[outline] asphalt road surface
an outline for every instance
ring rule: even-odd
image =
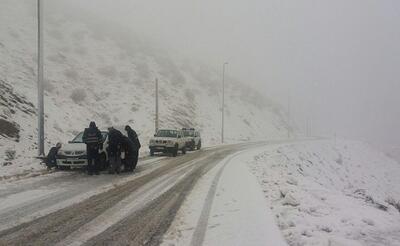
[[[0,245],[157,245],[161,242],[162,237],[169,227],[185,198],[191,191],[196,183],[202,176],[228,156],[235,153],[252,147],[259,144],[236,144],[205,149],[188,153],[175,158],[165,157],[158,157],[141,160],[135,174],[87,176],[80,172],[58,172],[9,185],[6,189],[0,189],[0,219]]]

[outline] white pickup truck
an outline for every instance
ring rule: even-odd
[[[184,137],[184,134],[182,130],[160,129],[156,133],[153,138],[151,138],[149,143],[150,155],[152,156],[157,152],[170,153],[173,157],[177,156],[179,150],[182,151],[182,154],[186,154],[186,141]]]
[[[193,128],[182,128],[182,130],[186,139],[186,148],[192,151],[196,149],[199,150],[201,149],[201,139],[200,132],[196,130]]]

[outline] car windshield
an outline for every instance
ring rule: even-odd
[[[70,142],[73,143],[83,143],[83,132],[81,132]],[[104,142],[107,136],[107,132],[101,132],[103,139]]]
[[[156,135],[156,137],[177,137],[177,131],[175,130],[159,130]]]
[[[184,131],[184,136],[186,137],[190,136],[188,137],[193,137],[194,135],[194,131]]]

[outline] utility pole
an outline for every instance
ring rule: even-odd
[[[225,100],[225,66],[228,65],[228,62],[226,62],[223,64],[223,68],[222,85],[222,118],[221,135],[221,142],[223,145],[224,141],[224,118]]]
[[[290,130],[291,126],[290,128],[291,118],[291,110],[290,91],[288,94],[288,105],[287,103],[288,110],[287,108],[288,112],[288,117],[287,126],[288,124],[287,129],[288,140],[290,137]]]
[[[159,108],[158,91],[158,80],[156,77],[155,84],[155,132],[157,132],[159,128]]]
[[[43,56],[43,9],[42,0],[37,0],[37,6],[38,28],[38,56],[37,61],[38,69],[37,73],[38,95],[38,152],[39,156],[45,156],[44,149],[44,94],[43,81],[44,75],[43,65],[44,61]]]

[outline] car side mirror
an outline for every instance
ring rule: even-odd
[[[73,142],[72,141],[68,141],[69,144]]]
[[[154,137],[156,137],[156,134],[154,134]]]

